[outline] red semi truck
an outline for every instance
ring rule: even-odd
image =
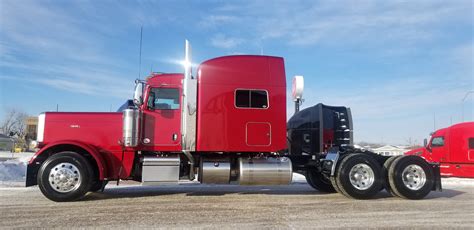
[[[440,170],[441,176],[448,177],[459,177],[474,178],[474,122],[466,122],[462,123],[456,124],[449,127],[437,130],[431,134],[430,142],[425,141],[425,147],[412,150],[406,153],[406,155],[416,155],[421,157],[430,162],[436,162],[440,164]]]
[[[202,63],[197,67],[196,76],[192,74],[189,45],[186,41],[186,54],[184,74],[152,74],[145,81],[137,80],[133,100],[119,112],[89,113],[67,112],[46,112],[39,115],[38,136],[39,150],[30,161],[27,167],[26,186],[38,185],[43,195],[54,201],[70,201],[79,199],[89,192],[102,191],[108,181],[132,180],[139,181],[142,185],[176,183],[185,180],[194,180],[197,173],[200,183],[254,185],[283,185],[291,183],[293,171],[305,175],[309,184],[322,192],[339,192],[349,197],[360,199],[370,198],[385,188],[395,195],[411,199],[421,199],[431,191],[441,189],[438,164],[429,164],[419,156],[407,156],[396,158],[385,157],[352,147],[352,120],[349,108],[319,104],[298,112],[286,123],[286,80],[283,57],[245,55],[220,57]],[[302,86],[293,86],[296,101],[301,100]],[[296,83],[302,83],[302,78],[298,76]]]

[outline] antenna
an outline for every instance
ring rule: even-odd
[[[141,64],[142,48],[142,38],[143,26],[141,26],[140,37],[139,55],[139,68],[138,79],[142,78],[141,77]]]

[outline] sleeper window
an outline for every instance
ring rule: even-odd
[[[250,106],[250,91],[246,90],[237,90],[236,92],[235,99],[236,107],[245,108],[249,108]]]
[[[261,90],[236,90],[235,95],[235,106],[238,108],[259,108],[264,109],[268,108],[268,96],[267,91]]]

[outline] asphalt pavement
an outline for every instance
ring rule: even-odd
[[[255,186],[249,187],[229,185],[215,186],[192,183],[176,186],[163,186],[143,187],[132,184],[108,185],[103,193],[91,193],[81,201],[65,203],[55,203],[45,198],[37,187],[24,188],[18,187],[0,187],[0,228],[135,228],[220,229],[282,229],[347,228],[417,228],[434,229],[459,228],[472,229],[474,225],[474,184],[453,184],[446,186],[443,192],[433,192],[423,200],[413,201],[392,197],[383,190],[374,200],[353,200],[338,194],[322,194],[302,182],[287,186]]]

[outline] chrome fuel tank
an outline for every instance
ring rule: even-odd
[[[239,176],[239,185],[285,185],[291,183],[292,179],[292,167],[291,160],[286,157],[280,157],[276,158],[271,157],[267,158],[238,158]]]
[[[199,182],[207,184],[230,184],[231,165],[229,159],[230,158],[203,158],[200,163],[199,178]]]

